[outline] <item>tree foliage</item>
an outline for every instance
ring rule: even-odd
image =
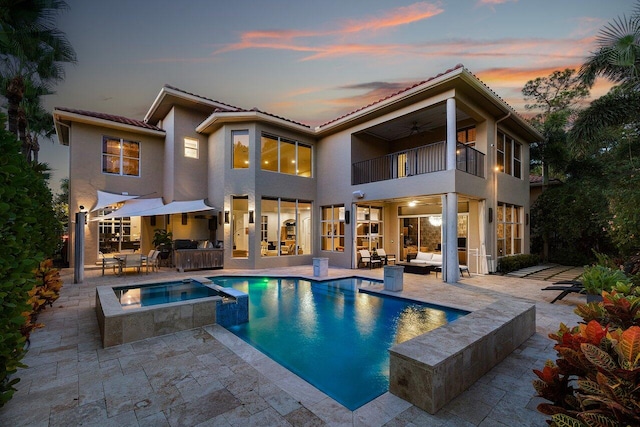
[[[60,231],[59,222],[55,220],[52,208],[52,195],[46,183],[43,175],[33,170],[20,153],[20,142],[10,133],[5,130],[5,118],[0,116],[0,150],[3,154],[0,158],[0,244],[0,407],[10,398],[14,391],[14,386],[18,379],[12,377],[21,365],[20,361],[25,353],[25,339],[19,330],[25,323],[24,312],[29,311],[28,292],[34,287],[35,281],[34,271],[40,262],[54,253]]]

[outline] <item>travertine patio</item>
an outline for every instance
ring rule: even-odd
[[[554,358],[555,354],[547,334],[556,330],[560,322],[572,325],[579,321],[573,310],[585,297],[572,295],[553,305],[549,304],[556,294],[540,291],[548,282],[501,276],[475,276],[462,279],[458,285],[448,285],[433,276],[404,274],[404,294],[456,307],[498,299],[508,301],[516,298],[536,303],[537,332],[513,353],[435,415],[431,415],[388,393],[352,412],[278,365],[219,326],[204,327],[104,349],[101,344],[94,308],[96,286],[108,284],[200,276],[209,272],[178,273],[165,268],[160,274],[100,277],[100,270],[86,270],[84,285],[72,284],[72,270],[63,271],[65,285],[60,299],[38,318],[47,326],[32,335],[30,351],[23,361],[30,367],[18,373],[21,380],[14,398],[0,410],[0,425],[19,426],[97,425],[102,426],[189,426],[198,425],[225,426],[320,425],[369,426],[543,426],[545,418],[534,410],[538,403],[531,385],[533,368],[541,368],[547,358]],[[312,266],[246,272],[252,274],[278,274],[312,276]],[[358,274],[382,279],[382,269],[358,270]],[[329,268],[330,276],[350,275],[355,271]]]

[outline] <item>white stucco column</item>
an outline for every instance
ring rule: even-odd
[[[458,200],[457,193],[446,193],[446,204],[443,205],[443,225],[446,229],[443,236],[444,240],[443,251],[445,252],[443,266],[443,280],[448,283],[458,283],[459,275],[458,240],[457,222],[458,208]]]
[[[455,98],[449,98],[446,102],[446,118],[447,122],[446,133],[446,170],[456,170],[456,153],[457,137],[456,114],[456,103]]]

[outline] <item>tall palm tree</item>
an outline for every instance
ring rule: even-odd
[[[64,34],[55,27],[55,19],[61,11],[68,9],[67,3],[62,0],[0,0],[0,77],[2,84],[0,91],[7,99],[9,130],[22,140],[25,157],[31,157],[26,135],[28,117],[23,107],[22,102],[29,84],[38,87],[47,88],[64,77],[63,63],[76,62],[75,53]]]
[[[606,95],[593,102],[590,107],[583,112],[574,125],[569,137],[574,144],[583,144],[587,141],[593,141],[597,139],[598,134],[608,127],[626,124],[636,121],[640,113],[640,1],[638,1],[633,13],[630,18],[619,17],[604,27],[599,33],[597,40],[598,48],[587,60],[580,70],[580,75],[584,82],[592,86],[597,76],[602,76],[619,85]]]

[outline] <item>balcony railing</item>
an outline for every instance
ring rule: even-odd
[[[423,146],[390,154],[380,157],[358,162],[352,164],[352,185],[368,183],[400,178],[446,170],[446,142],[442,141]],[[484,178],[484,154],[470,147],[458,143],[457,156],[457,169]]]

